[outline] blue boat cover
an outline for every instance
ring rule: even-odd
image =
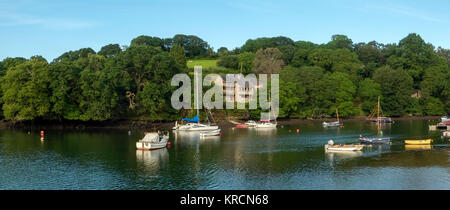
[[[194,122],[195,123],[199,121],[199,116],[198,115],[193,118],[192,119],[188,118],[184,118],[182,119],[183,121]]]

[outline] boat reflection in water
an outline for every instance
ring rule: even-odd
[[[256,128],[258,129],[254,129],[254,130],[256,134],[256,135],[261,136],[273,136],[277,134],[277,128]]]
[[[212,145],[216,145],[220,143],[221,136],[210,136],[200,137],[200,133],[198,132],[180,131],[176,131],[178,132],[174,132],[174,139],[176,144],[184,146],[199,146],[199,144]]]
[[[405,147],[405,151],[417,151],[430,150],[432,149],[432,145],[410,145],[406,144]]]
[[[363,155],[363,152],[361,151],[332,151],[330,150],[325,152],[326,157],[329,162],[330,166],[333,167],[335,166],[335,162],[338,161],[342,160],[355,158],[359,157]]]
[[[145,170],[153,171],[157,172],[162,167],[169,162],[169,155],[168,150],[167,148],[163,148],[161,149],[144,151],[146,150],[136,150],[136,159],[137,163],[143,165],[143,168],[145,168]]]

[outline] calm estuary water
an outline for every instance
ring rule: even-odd
[[[0,130],[0,189],[446,189],[450,189],[450,139],[441,139],[439,131],[428,131],[428,120],[398,121],[382,129],[384,136],[391,136],[394,144],[365,148],[361,153],[325,153],[323,146],[331,138],[337,143],[355,143],[359,135],[376,136],[377,126],[367,122],[346,122],[344,128],[323,128],[320,123],[307,123],[270,130],[240,129],[223,129],[223,136],[200,139],[197,133],[170,133],[171,148],[152,151],[136,151],[135,142],[143,137],[143,131],[136,130],[129,136],[126,130],[72,131],[46,131],[45,141],[41,144],[39,132]],[[434,146],[405,146],[402,141],[408,138],[429,138],[435,138]],[[299,127],[300,133],[294,132]]]

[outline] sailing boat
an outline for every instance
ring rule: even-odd
[[[275,123],[270,122],[271,120],[269,115],[269,119],[263,119],[265,120],[261,119],[260,122],[262,123],[257,123],[255,126],[255,128],[276,128],[277,124],[276,118],[274,112],[273,113],[272,101],[271,104],[271,111],[274,117],[274,119]]]
[[[378,101],[377,106],[372,113],[368,116],[368,120],[371,120],[372,122],[383,123],[391,123],[392,121],[393,120],[389,117],[386,117],[380,116],[381,109],[380,104],[380,97],[378,97]],[[375,112],[377,113],[377,117],[375,118],[374,119]]]
[[[322,125],[325,127],[337,127],[341,125],[339,118],[338,109],[336,109],[337,121],[328,123],[327,122],[323,122]]]
[[[214,119],[213,119],[211,114],[209,110],[207,113],[208,119],[208,125],[202,124],[200,123],[199,116],[199,111],[198,104],[199,106],[198,99],[201,97],[197,97],[197,115],[196,117],[192,119],[184,118],[183,121],[187,121],[192,122],[194,123],[189,123],[185,125],[180,126],[176,127],[179,128],[176,130],[185,131],[213,131],[218,129],[219,127],[216,125],[211,125],[210,117],[213,121],[213,124],[215,124]]]

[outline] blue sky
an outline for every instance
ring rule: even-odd
[[[122,45],[128,45],[132,38],[143,34],[167,38],[179,33],[197,35],[206,41],[215,49],[224,46],[230,49],[241,46],[249,38],[277,36],[281,35],[289,37],[296,41],[303,40],[319,43],[327,43],[333,34],[345,34],[355,42],[366,42],[374,40],[384,43],[395,43],[412,32],[420,34],[425,40],[436,46],[450,48],[450,1],[444,0],[428,1],[406,0],[397,1],[379,0],[319,0],[315,1],[273,0],[106,0],[81,0],[71,1],[49,0],[0,0],[0,61],[6,57],[28,57],[40,54],[50,61],[67,51],[86,47],[90,47],[97,51],[103,46],[110,43],[118,43]]]

